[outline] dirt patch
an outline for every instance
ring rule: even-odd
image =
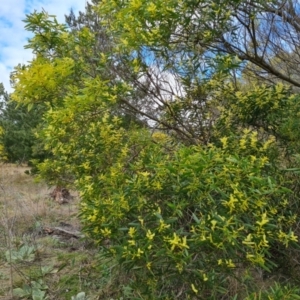
[[[65,204],[74,199],[74,195],[73,197],[70,192],[67,188],[59,186],[56,186],[50,194],[49,194],[52,199],[56,202],[60,204]]]

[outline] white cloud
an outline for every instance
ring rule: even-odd
[[[84,11],[86,0],[10,0],[8,1],[0,0],[0,82],[2,82],[8,92],[12,91],[9,81],[10,73],[17,64],[21,63],[25,63],[31,59],[32,57],[30,50],[25,50],[23,45],[26,45],[29,34],[24,28],[24,23],[21,21],[25,19],[26,15],[34,11],[40,11],[43,9],[52,15],[56,15],[59,22],[64,22],[64,15],[69,13],[71,8],[75,11],[73,12]]]

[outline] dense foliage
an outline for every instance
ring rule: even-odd
[[[43,144],[39,142],[34,134],[38,127],[41,126],[43,113],[46,111],[45,106],[41,104],[35,106],[33,110],[28,110],[27,105],[10,101],[10,96],[4,91],[3,84],[0,87],[0,95],[1,99],[0,106],[1,113],[0,118],[0,125],[2,129],[0,136],[1,144],[3,148],[1,151],[1,160],[20,163],[30,163],[30,160],[35,159],[38,161],[42,160],[47,155],[43,148]]]
[[[227,299],[235,296],[240,299],[261,289],[255,276],[261,272],[274,272],[287,264],[290,270],[286,276],[294,285],[298,280],[289,256],[297,244],[297,229],[299,185],[299,136],[298,129],[300,109],[295,72],[279,71],[284,59],[297,61],[298,19],[295,14],[299,8],[297,1],[245,1],[239,0],[215,1],[147,0],[121,1],[102,0],[88,4],[85,13],[67,15],[67,25],[60,24],[44,12],[27,15],[26,28],[34,34],[27,47],[34,51],[35,57],[28,65],[17,67],[12,75],[15,90],[11,97],[16,103],[28,105],[30,111],[36,111],[41,105],[45,110],[39,124],[38,137],[51,156],[39,165],[40,175],[52,183],[73,185],[79,190],[81,197],[80,214],[85,231],[93,239],[130,274],[132,298],[147,299]],[[290,35],[279,35],[280,28],[288,28]],[[227,287],[234,281],[240,287],[233,291]],[[276,49],[274,40],[280,41]]]

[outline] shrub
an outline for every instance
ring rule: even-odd
[[[136,275],[131,288],[142,294],[161,299],[168,297],[179,299],[189,294],[205,299],[213,299],[227,293],[228,281],[249,268],[260,267],[267,271],[271,270],[275,265],[272,255],[272,247],[278,244],[287,246],[298,239],[289,228],[295,221],[295,215],[289,210],[288,201],[289,190],[272,177],[272,166],[268,164],[267,151],[274,141],[265,141],[266,147],[258,147],[257,135],[246,131],[243,137],[234,139],[222,138],[222,146],[192,147],[174,145],[166,135],[156,134],[152,139],[144,133],[127,133],[127,139],[119,147],[128,150],[119,153],[104,171],[95,176],[85,177],[77,182],[79,188],[82,192],[81,215],[87,233],[100,243],[109,241],[108,254],[115,257],[128,271]],[[139,147],[134,146],[133,140],[139,136]],[[135,161],[131,163],[130,158],[135,154]],[[243,149],[246,142],[247,152]],[[226,143],[231,140],[231,147]],[[243,151],[250,154],[242,155]],[[140,143],[143,135],[144,142]]]

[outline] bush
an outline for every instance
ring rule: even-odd
[[[257,134],[246,132],[241,138],[231,139],[231,147],[227,146],[228,138],[222,138],[222,147],[175,146],[166,135],[158,133],[151,139],[144,133],[130,132],[122,144],[118,144],[118,148],[128,149],[115,156],[114,161],[107,165],[105,170],[96,176],[83,177],[77,184],[82,193],[81,216],[87,233],[100,243],[109,241],[108,254],[115,257],[128,271],[136,275],[131,288],[156,299],[179,298],[185,299],[189,295],[205,299],[215,299],[227,293],[228,280],[254,267],[259,267],[269,272],[275,265],[272,255],[272,247],[279,244],[287,246],[298,239],[290,229],[296,218],[288,206],[289,191],[272,177],[272,167],[268,163],[267,151],[274,141],[265,141],[266,147],[258,147]],[[242,155],[245,143],[252,154]],[[132,142],[139,137],[139,148]],[[131,163],[130,158],[135,155],[135,161]]]

